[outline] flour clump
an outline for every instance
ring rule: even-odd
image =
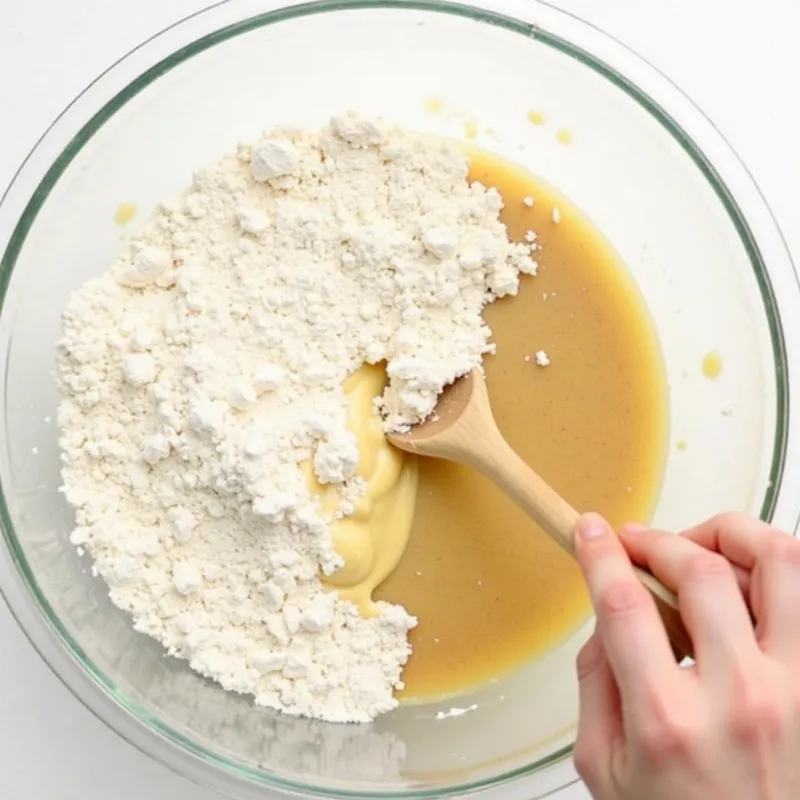
[[[230,691],[252,694],[257,703],[294,715],[361,723],[394,708],[414,619],[400,606],[377,602],[378,616],[362,617],[354,604],[327,590],[323,580],[344,565],[331,536],[332,520],[350,514],[363,487],[355,476],[359,447],[348,427],[343,381],[365,363],[385,363],[389,384],[377,402],[386,430],[404,430],[430,414],[443,387],[477,366],[493,346],[480,312],[488,301],[517,291],[520,273],[535,273],[530,246],[510,243],[498,216],[502,204],[497,191],[467,182],[467,160],[455,145],[409,134],[378,121],[349,114],[314,132],[274,130],[196,175],[192,186],[176,200],[165,202],[107,273],[75,291],[63,316],[63,336],[59,344],[60,426],[65,496],[77,513],[72,542],[89,550],[115,604],[132,615],[135,628],[159,640],[173,654]],[[318,496],[310,490],[310,477],[340,493],[338,509],[324,513]]]

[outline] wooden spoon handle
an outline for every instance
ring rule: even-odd
[[[498,485],[547,533],[571,555],[575,556],[573,532],[580,514],[535,472],[530,468],[498,432],[490,447],[482,447],[479,452],[472,452],[471,464]],[[652,595],[671,642],[678,656],[693,656],[692,642],[680,615],[677,596],[649,572],[636,566],[635,571],[639,579]]]

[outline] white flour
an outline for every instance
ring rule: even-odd
[[[355,439],[346,429],[342,381],[363,363],[386,361],[391,382],[379,404],[389,429],[403,428],[427,416],[443,386],[478,365],[491,346],[480,312],[486,301],[518,291],[518,273],[536,271],[526,246],[509,244],[499,217],[500,195],[465,181],[467,162],[454,146],[415,137],[356,116],[345,116],[319,132],[275,131],[196,176],[192,187],[175,203],[165,204],[108,273],[75,292],[65,313],[59,365],[63,398],[59,413],[65,494],[77,513],[72,543],[89,549],[116,605],[130,612],[136,626],[227,689],[255,695],[256,702],[292,714],[334,721],[365,721],[393,708],[414,620],[400,607],[382,603],[380,618],[362,620],[355,606],[324,590],[319,576],[342,565],[332,546],[329,520],[322,517],[298,464],[310,460],[320,481],[340,486],[342,515],[363,488],[352,478],[359,458]]]

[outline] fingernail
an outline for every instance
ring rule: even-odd
[[[604,519],[597,514],[590,513],[582,516],[579,520],[576,527],[577,534],[583,539],[592,539],[603,535],[607,533],[609,529],[608,525]]]
[[[635,534],[641,533],[648,530],[647,526],[637,522],[629,522],[624,524],[621,530],[622,533]]]

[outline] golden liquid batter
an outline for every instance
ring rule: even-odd
[[[599,510],[614,524],[649,518],[659,490],[666,450],[666,384],[659,346],[641,297],[619,258],[595,227],[558,192],[512,164],[480,151],[471,151],[470,180],[497,187],[505,201],[502,217],[512,240],[522,241],[530,228],[540,234],[539,276],[523,278],[519,296],[495,302],[484,314],[493,331],[498,353],[485,361],[491,401],[501,430],[524,459],[580,510]],[[421,459],[416,509],[409,544],[398,566],[373,596],[402,604],[421,621],[411,635],[413,653],[404,671],[405,700],[453,694],[502,675],[562,641],[588,616],[590,604],[577,566],[500,491],[475,471],[440,461]],[[541,349],[548,354],[550,366],[537,366],[535,355]],[[522,201],[530,195],[535,201],[531,209]],[[553,222],[553,208],[559,208],[560,222]]]

